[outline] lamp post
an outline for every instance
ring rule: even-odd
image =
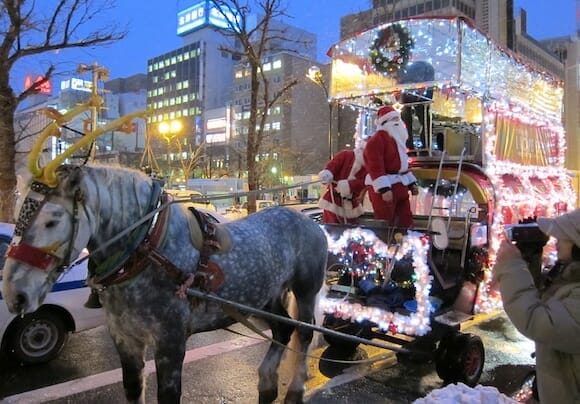
[[[167,144],[167,154],[166,158],[167,164],[167,186],[169,189],[171,182],[170,151],[170,144],[171,140],[181,132],[183,128],[182,122],[178,120],[172,120],[170,121],[164,121],[159,123],[158,127],[158,131],[161,136],[166,140]]]
[[[332,141],[332,114],[333,106],[330,97],[328,84],[325,80],[318,66],[313,66],[309,68],[306,77],[322,89],[327,99],[329,109],[328,114],[328,130],[329,160],[331,160],[333,156]]]

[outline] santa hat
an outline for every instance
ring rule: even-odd
[[[399,112],[395,110],[392,106],[388,105],[380,108],[377,113],[376,125],[379,126],[391,119],[396,118],[400,118],[400,116]]]

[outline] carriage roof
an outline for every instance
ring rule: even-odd
[[[438,94],[448,96],[450,92],[463,94],[466,101],[488,99],[500,101],[560,120],[563,95],[563,83],[554,77],[523,62],[508,50],[503,49],[475,27],[468,19],[461,17],[439,17],[401,20],[381,25],[344,40],[333,46],[330,51],[332,59],[332,78],[330,92],[332,99],[360,106],[367,106],[374,96],[382,97],[405,89],[435,87],[434,107],[436,111]],[[382,72],[372,54],[372,49],[378,37],[394,36],[393,32],[407,34],[414,44],[409,50],[407,70],[412,69],[413,65],[426,62],[433,67],[434,75],[431,79],[414,81],[397,79],[396,75]],[[384,56],[392,61],[400,57],[396,47],[384,51]],[[463,118],[470,122],[470,112],[466,108]],[[453,108],[443,103],[440,108]],[[438,111],[447,116],[448,111]]]

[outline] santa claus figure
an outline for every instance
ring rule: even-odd
[[[361,194],[365,187],[365,182],[366,171],[364,167],[362,148],[358,148],[354,150],[343,150],[336,154],[332,160],[328,162],[323,170],[318,174],[321,181],[329,187],[319,201],[319,205],[323,210],[323,216],[322,221],[325,223],[356,223],[357,219],[363,212]]]
[[[375,218],[385,220],[392,226],[403,227],[412,227],[413,221],[409,198],[409,189],[415,196],[418,192],[415,176],[409,171],[408,159],[406,147],[407,131],[399,113],[391,106],[383,106],[378,110],[376,123],[377,127],[376,131],[367,141],[364,151],[364,163],[368,173],[366,181],[369,186],[369,198],[372,204]]]

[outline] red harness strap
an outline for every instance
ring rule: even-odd
[[[6,256],[41,270],[45,271],[54,265],[58,261],[58,257],[51,254],[42,249],[30,245],[25,243],[20,243],[17,245],[11,245],[7,251]]]

